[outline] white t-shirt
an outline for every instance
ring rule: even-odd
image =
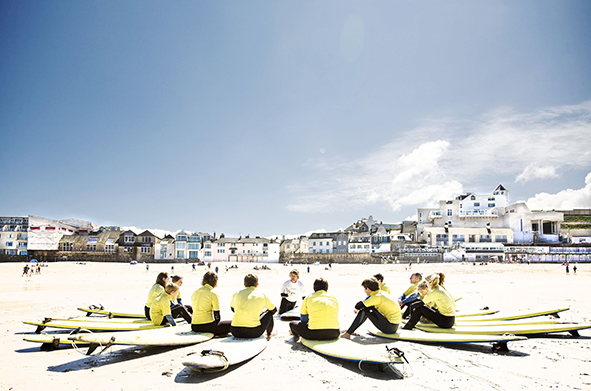
[[[287,280],[283,285],[281,292],[281,294],[287,294],[287,300],[291,302],[296,302],[299,298],[304,296],[304,289],[305,291],[304,284],[299,280],[294,283],[290,280]]]

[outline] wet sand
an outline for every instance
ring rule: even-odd
[[[402,350],[411,363],[412,377],[394,381],[385,373],[373,370],[362,371],[354,364],[323,357],[292,341],[288,333],[288,322],[275,319],[276,335],[261,354],[250,361],[221,373],[201,374],[185,368],[181,362],[191,352],[200,351],[213,341],[204,344],[172,349],[113,346],[108,354],[90,357],[82,355],[70,348],[51,352],[39,351],[39,345],[23,341],[23,335],[34,333],[34,327],[23,324],[22,320],[34,320],[49,316],[63,317],[84,315],[76,307],[98,304],[117,311],[142,312],[147,292],[159,271],[171,272],[171,265],[151,264],[148,272],[144,265],[88,263],[83,265],[71,263],[56,263],[42,269],[42,274],[26,278],[21,276],[24,264],[0,264],[0,272],[10,280],[1,287],[0,324],[5,331],[2,335],[0,390],[189,390],[197,385],[202,389],[247,390],[282,390],[286,388],[342,390],[392,389],[400,386],[407,390],[426,390],[591,389],[591,330],[583,330],[580,337],[574,338],[567,333],[550,335],[512,343],[508,353],[492,353],[488,344],[454,345],[440,346],[381,340],[367,334],[363,325],[358,331],[358,339],[370,343],[385,342]],[[456,297],[463,297],[457,304],[458,311],[472,311],[486,306],[504,311],[546,308],[571,307],[560,316],[564,321],[591,322],[591,306],[588,296],[591,284],[591,264],[579,264],[577,275],[566,275],[563,267],[557,264],[523,265],[420,264],[407,271],[408,265],[333,265],[332,270],[325,270],[325,266],[311,266],[310,274],[300,265],[301,278],[311,294],[313,280],[321,275],[329,281],[329,291],[339,299],[341,329],[346,329],[354,318],[353,306],[365,297],[359,283],[379,271],[396,296],[405,289],[411,272],[431,273],[440,271],[446,274],[446,287]],[[227,271],[220,265],[219,292],[223,319],[231,318],[229,303],[232,294],[241,288],[244,275],[251,272],[259,276],[260,288],[279,306],[281,285],[288,277],[290,267],[271,263],[271,270],[254,271],[251,264],[239,264],[239,268]],[[202,266],[193,272],[190,265],[174,264],[175,274],[184,275],[182,298],[188,303],[193,291],[199,287],[206,267]]]

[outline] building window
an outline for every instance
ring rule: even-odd
[[[147,254],[151,253],[151,247],[141,247],[140,252],[140,253]]]
[[[134,243],[135,241],[134,236],[132,235],[125,235],[124,238],[124,243]]]
[[[506,243],[507,243],[507,235],[496,235],[495,238],[495,242]]]
[[[480,206],[480,202],[474,202],[474,207],[479,207]]]
[[[115,252],[115,246],[113,245],[106,245],[105,248],[105,252]]]
[[[176,242],[176,249],[181,250],[185,250],[186,247],[186,243],[184,242]]]
[[[7,247],[11,247],[13,246],[13,242],[6,242],[5,245]]]
[[[87,245],[86,248],[87,251],[92,252],[96,251],[97,247],[94,243],[93,245]]]
[[[62,243],[62,251],[73,251],[73,243]]]
[[[495,204],[494,203],[490,203],[489,202],[488,207],[495,207]]]
[[[198,251],[189,251],[189,258],[192,259],[198,259]]]
[[[447,216],[452,216],[452,209],[447,209]]]

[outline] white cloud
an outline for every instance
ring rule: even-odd
[[[525,168],[516,178],[515,181],[516,183],[520,182],[525,183],[532,180],[537,179],[554,178],[558,177],[555,167],[549,165],[543,166],[539,166],[535,163],[532,163]]]
[[[526,203],[531,210],[568,210],[582,208],[591,208],[591,173],[589,173],[585,179],[586,186],[580,189],[575,190],[571,189],[566,189],[555,194],[541,193],[537,194],[533,197],[528,199]]]
[[[516,113],[506,108],[489,112],[471,120],[442,119],[425,121],[424,125],[405,134],[395,135],[397,140],[352,161],[323,160],[312,165],[317,179],[304,183],[297,183],[289,187],[295,197],[287,208],[292,211],[307,213],[320,213],[385,204],[394,212],[405,206],[431,206],[441,199],[449,199],[463,193],[464,188],[482,185],[491,175],[511,177],[523,183],[536,179],[554,178],[572,170],[591,168],[591,101],[577,105],[555,107],[531,113]],[[492,190],[497,184],[487,184]]]

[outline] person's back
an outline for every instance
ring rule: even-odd
[[[308,315],[309,322],[308,323],[310,329],[339,329],[338,312],[338,303],[337,298],[323,290],[319,290],[307,297],[302,304],[301,314]]]
[[[455,302],[449,293],[444,289],[440,286],[437,286],[428,294],[424,297],[423,302],[433,308],[438,310],[442,315],[449,316],[455,316],[456,309]]]
[[[202,324],[214,321],[213,311],[219,311],[219,297],[211,290],[213,289],[209,284],[205,284],[194,292],[191,298],[193,311],[192,324]]]
[[[397,301],[390,296],[387,292],[380,290],[371,293],[370,297],[367,298],[363,303],[368,307],[373,306],[391,323],[399,324],[402,319],[400,307]]]
[[[260,325],[259,316],[263,309],[269,305],[274,308],[270,301],[264,293],[260,291],[255,287],[247,287],[242,290],[234,294],[231,301],[231,306],[234,310],[234,314],[232,322],[232,326],[243,327],[255,327]]]

